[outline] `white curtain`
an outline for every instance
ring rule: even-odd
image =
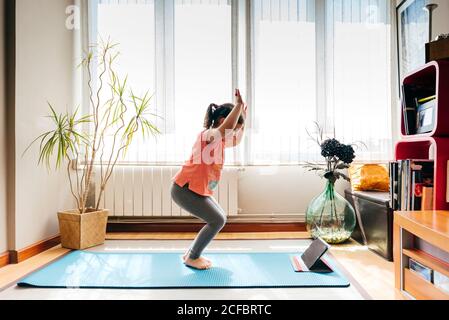
[[[305,128],[312,125],[316,118],[317,112],[316,37],[315,8],[315,1],[302,0],[286,1],[255,0],[252,7],[253,63],[253,75],[252,80],[254,93],[252,111],[254,120],[249,139],[250,150],[249,155],[249,164],[262,164],[297,163],[303,160],[309,160],[317,151],[306,135]]]
[[[335,129],[336,136],[348,143],[358,141],[366,145],[357,151],[358,159],[369,160],[391,160],[393,148],[392,144],[391,61],[391,46],[390,3],[386,0],[336,0],[326,2],[327,40],[327,51],[326,60],[329,66],[326,76],[328,121],[332,122]]]
[[[313,121],[324,127],[328,137],[334,136],[345,143],[359,142],[360,147],[357,151],[357,159],[378,161],[390,159],[392,152],[391,106],[390,3],[386,0],[296,0],[292,1],[272,0],[255,0],[253,7],[253,50],[254,70],[253,76],[254,92],[255,126],[250,138],[250,163],[256,164],[277,163],[294,163],[319,159],[318,148],[309,140],[306,130],[313,131]]]
[[[92,2],[90,19],[91,29],[90,39],[93,43],[110,38],[114,42],[119,44],[120,57],[117,61],[118,73],[123,78],[128,75],[129,85],[135,93],[141,95],[148,91],[153,94],[152,109],[159,117],[153,119],[162,133],[156,137],[144,140],[137,136],[126,157],[126,162],[137,163],[173,164],[182,162],[188,157],[196,137],[201,131],[207,107],[212,103],[220,104],[232,101],[231,1],[157,0],[98,0]],[[228,159],[234,159],[232,152]]]
[[[250,46],[249,68],[235,60],[247,46],[241,32],[235,32],[236,14],[236,1],[224,0],[93,0],[91,4],[89,18],[91,42],[109,38],[120,44],[121,56],[118,61],[119,74],[128,76],[134,91],[141,94],[148,90],[154,94],[153,109],[162,119],[155,120],[163,134],[154,139],[137,140],[125,161],[133,163],[179,164],[188,157],[196,135],[201,131],[205,111],[209,104],[231,102],[236,74],[247,76],[253,90],[246,92],[250,105],[251,119],[245,143],[236,149],[227,151],[227,164],[297,164],[304,161],[320,159],[318,149],[306,134],[306,129],[313,129],[313,122],[317,121],[325,126],[327,133],[347,143],[361,141],[368,147],[358,150],[358,160],[387,160],[392,154],[390,48],[390,6],[387,0],[251,0]]]

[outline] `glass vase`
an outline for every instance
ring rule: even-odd
[[[307,210],[306,217],[307,228],[313,238],[315,239],[319,237],[330,244],[337,244],[342,243],[349,239],[355,227],[355,212],[350,203],[343,197],[335,191],[335,183],[328,180],[325,190],[322,193],[312,200]]]

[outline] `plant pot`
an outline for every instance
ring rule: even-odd
[[[68,211],[58,212],[59,227],[62,247],[70,249],[75,249],[80,250],[103,244],[105,240],[107,223],[109,212],[108,210],[98,210],[100,211],[89,210],[85,213],[81,214],[76,210],[72,210]]]
[[[325,190],[311,202],[307,210],[306,216],[307,228],[313,238],[321,238],[328,243],[333,244],[337,244],[342,243],[349,239],[355,227],[356,220],[355,211],[349,202],[335,191],[334,183],[328,180]]]

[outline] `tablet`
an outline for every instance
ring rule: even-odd
[[[313,267],[328,250],[329,249],[329,245],[321,239],[317,237],[317,239],[312,242],[312,243],[306,250],[302,255],[301,258],[308,269],[311,270]]]

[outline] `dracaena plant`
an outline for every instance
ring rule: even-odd
[[[94,209],[98,211],[107,184],[119,159],[124,158],[129,148],[133,143],[138,134],[144,138],[161,133],[153,121],[157,115],[151,112],[152,95],[148,92],[139,96],[128,86],[128,76],[121,78],[114,68],[119,54],[116,44],[107,41],[91,47],[82,60],[79,67],[84,69],[87,75],[88,101],[87,114],[80,114],[78,107],[74,112],[57,113],[54,107],[48,102],[50,113],[49,117],[52,121],[52,129],[38,136],[23,153],[28,151],[33,144],[39,143],[39,153],[38,164],[45,164],[50,170],[52,162],[57,170],[64,166],[67,174],[72,196],[76,202],[78,210],[80,214],[86,213],[89,190],[91,184],[95,166],[98,166],[99,186]],[[94,80],[94,66],[98,72],[98,76]]]

